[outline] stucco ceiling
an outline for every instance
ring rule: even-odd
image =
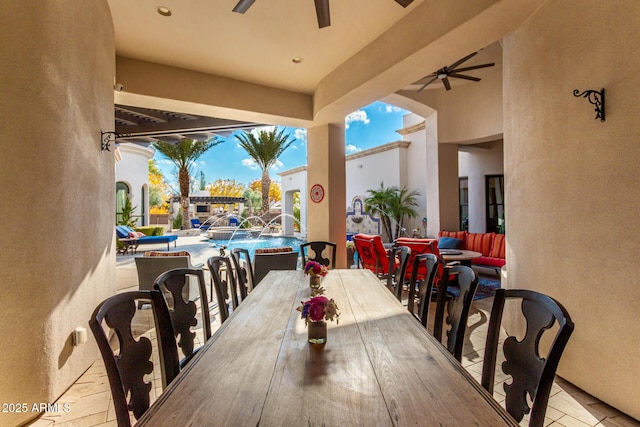
[[[114,22],[117,55],[193,70],[301,93],[311,94],[323,78],[423,2],[417,0],[405,9],[393,0],[348,0],[334,1],[330,3],[331,26],[319,29],[313,0],[257,0],[245,14],[231,12],[238,0],[164,0],[160,2],[145,0],[108,0]],[[171,16],[165,17],[157,12],[157,6],[164,6],[171,10]],[[303,59],[298,65],[292,61],[296,57]]]

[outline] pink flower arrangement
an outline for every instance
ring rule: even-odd
[[[309,321],[316,322],[324,320],[333,321],[335,319],[337,324],[339,316],[338,307],[334,299],[330,299],[322,295],[318,295],[300,303],[303,304],[296,309],[302,313],[301,318],[305,319],[305,323],[306,325]]]
[[[326,276],[328,271],[326,267],[323,265],[315,261],[308,261],[305,266],[304,268],[304,272],[306,275],[319,276]]]

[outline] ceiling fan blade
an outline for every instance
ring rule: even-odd
[[[455,73],[451,73],[447,76],[451,77],[469,80],[474,81],[480,81],[481,79],[476,77],[468,76]]]
[[[452,64],[448,67],[446,67],[450,70],[454,69],[454,68],[473,57],[473,56],[477,55],[478,52],[473,52],[473,53],[468,55]]]
[[[461,72],[473,70],[483,68],[495,66],[495,63],[486,63],[488,64],[484,64],[466,67],[455,69],[450,70],[450,72]]]
[[[403,7],[405,8],[410,5],[413,1],[414,0],[394,0]]]
[[[451,90],[451,86],[449,81],[448,78],[449,77],[446,77],[442,79],[443,85],[444,85],[446,90],[448,91]]]
[[[235,7],[234,6],[233,12],[240,13],[244,14],[254,2],[256,0],[239,0]]]
[[[315,5],[318,24],[319,28],[330,26],[330,17],[329,4],[329,0],[315,0]]]
[[[424,89],[430,84],[432,83],[438,79],[437,77],[438,76],[434,77],[430,80],[424,84],[420,88],[417,92],[420,92]]]

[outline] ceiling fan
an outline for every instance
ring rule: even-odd
[[[329,0],[314,0],[315,4],[316,12],[318,23],[319,28],[330,26]],[[240,13],[244,14],[255,1],[256,0],[239,0],[235,7],[234,6],[233,12]],[[414,0],[394,0],[400,5],[405,8],[411,4]]]
[[[455,68],[457,67],[479,53],[475,52],[459,60],[449,66],[446,66],[424,77],[420,80],[431,77],[431,79],[424,83],[417,92],[421,91],[429,85],[437,80],[441,80],[444,86],[447,91],[451,89],[449,78],[456,78],[474,81],[480,81],[481,79],[476,77],[460,74],[458,73],[483,68],[491,67],[495,65],[495,63],[489,63],[459,68]]]

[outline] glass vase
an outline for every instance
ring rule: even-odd
[[[314,344],[325,344],[327,339],[327,325],[325,321],[319,321],[315,322],[311,321],[307,323],[308,333],[308,339],[309,343]]]
[[[310,278],[310,286],[312,290],[316,290],[320,288],[321,284],[321,276],[317,276],[311,275]]]

